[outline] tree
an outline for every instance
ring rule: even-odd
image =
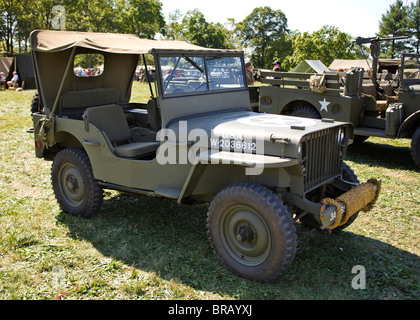
[[[0,0],[1,24],[0,38],[4,44],[4,51],[9,55],[14,55],[14,38],[18,29],[18,24],[19,18],[22,14],[24,10],[24,7],[22,2],[11,0]]]
[[[120,12],[113,6],[115,1],[109,0],[63,0],[63,6],[65,7],[66,19],[66,30],[76,31],[99,32],[117,32],[119,28],[117,22],[119,19]]]
[[[409,12],[409,26],[411,34],[413,38],[411,42],[412,45],[415,49],[416,53],[420,53],[420,0],[416,0],[418,1],[416,3],[412,3]]]
[[[292,38],[292,51],[293,53],[284,60],[283,66],[285,70],[289,70],[295,67],[301,62],[305,60],[321,60],[327,67],[335,59],[354,59],[360,57],[361,54],[357,48],[351,49],[352,38],[349,34],[339,31],[338,27],[324,26],[319,30],[312,33],[305,32],[302,34],[298,32],[293,33]]]
[[[394,5],[390,5],[390,9],[383,15],[379,24],[379,31],[378,36],[383,37],[389,37],[410,36],[410,32],[409,27],[410,24],[409,19],[409,7],[403,4],[403,0],[397,0]],[[410,41],[388,41],[381,43],[381,48],[382,56],[386,58],[394,58],[404,51],[408,51],[407,45]]]
[[[226,33],[223,26],[219,23],[211,23],[207,22],[203,14],[198,9],[194,9],[187,12],[184,16],[181,22],[178,22],[182,14],[178,11],[177,11],[170,15],[170,22],[167,33],[169,39],[173,39],[182,40],[197,45],[210,48],[227,48],[229,47]]]
[[[223,30],[226,36],[229,49],[230,48],[237,48],[237,49],[241,48],[241,33],[238,27],[238,25],[234,18],[228,18],[226,22],[223,26]]]
[[[182,16],[183,16],[182,12],[178,9],[176,9],[176,10],[170,13],[169,14],[169,22],[167,23],[166,30],[166,38],[170,40],[180,40],[182,37],[182,27],[180,23],[179,22]]]
[[[137,34],[139,37],[153,39],[157,33],[165,34],[165,20],[162,11],[162,3],[157,0],[119,0],[118,11],[120,11],[120,16],[119,23],[121,27],[121,32]]]
[[[162,12],[162,3],[157,0],[28,0],[24,1],[10,0],[0,0],[0,40],[7,55],[13,55],[17,43],[20,52],[22,47],[24,51],[28,49],[30,32],[35,29],[56,29],[74,31],[105,32],[133,33],[146,38],[153,38],[159,32],[164,32],[165,22]],[[59,6],[64,19],[58,28],[54,22],[58,16],[57,10]]]
[[[280,10],[274,11],[268,6],[255,8],[238,26],[238,27],[242,34],[242,43],[248,47],[253,49],[255,53],[252,56],[253,64],[257,67],[271,67],[272,61],[268,60],[269,56],[269,52],[276,42],[286,40],[286,36],[289,32],[287,25],[287,20],[285,14]]]
[[[288,70],[287,61],[287,57],[293,55],[293,44],[294,32],[288,34],[284,34],[280,39],[276,40],[271,43],[266,56],[265,60],[267,61],[265,65],[268,67],[272,67],[271,63],[274,61],[282,61],[282,70]]]

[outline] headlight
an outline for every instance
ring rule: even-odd
[[[338,138],[337,136],[338,144],[340,145],[344,144],[345,140],[345,132],[344,128],[340,128],[339,132],[338,133]]]
[[[300,159],[302,152],[302,144],[299,144],[297,151],[298,154],[297,154]]]

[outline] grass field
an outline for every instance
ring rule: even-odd
[[[304,227],[298,225],[298,249],[296,258],[289,272],[274,282],[266,284],[252,282],[233,275],[218,262],[209,245],[206,233],[206,219],[207,205],[180,205],[171,200],[144,197],[113,191],[106,191],[104,204],[100,214],[90,219],[74,217],[61,212],[55,200],[50,183],[50,163],[34,157],[33,136],[25,131],[31,127],[30,105],[34,90],[20,92],[0,91],[0,299],[69,299],[155,299],[228,300],[259,299],[322,300],[386,299],[416,300],[420,298],[419,264],[420,188],[420,174],[411,160],[408,140],[391,140],[371,138],[361,145],[351,147],[346,160],[362,182],[372,177],[382,179],[382,190],[379,200],[372,211],[360,214],[356,221],[339,235],[309,235]],[[352,280],[357,274],[351,272],[354,266],[362,266],[366,272],[366,289],[352,289]],[[136,82],[133,93],[137,99],[147,95],[147,88]]]

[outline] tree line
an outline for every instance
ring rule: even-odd
[[[249,58],[257,68],[270,68],[273,60],[282,60],[283,70],[289,70],[304,60],[320,60],[328,65],[335,59],[353,59],[368,58],[369,51],[351,45],[354,38],[349,34],[342,32],[336,27],[327,25],[312,33],[293,31],[288,28],[286,15],[280,10],[274,10],[269,7],[256,7],[244,20],[239,22],[229,18],[224,24],[209,22],[205,19],[205,15],[197,9],[191,10],[184,14],[178,10],[171,13],[166,22],[162,10],[162,3],[156,0],[0,0],[1,24],[0,40],[3,55],[11,56],[16,53],[29,52],[29,35],[33,29],[55,29],[77,31],[130,33],[151,39],[155,38],[183,40],[201,46],[216,48],[245,48]],[[382,58],[396,58],[403,52],[419,52],[420,36],[420,0],[406,6],[402,0],[396,0],[382,16],[376,36],[383,37],[408,36],[408,40],[384,43],[381,54]]]

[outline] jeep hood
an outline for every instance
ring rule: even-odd
[[[197,147],[209,148],[227,151],[239,151],[260,154],[282,157],[298,158],[299,146],[306,136],[334,128],[339,128],[341,143],[348,144],[353,137],[353,128],[351,124],[329,120],[320,120],[272,114],[264,114],[241,110],[235,110],[178,119],[169,123],[167,127],[171,132],[175,132],[176,141],[171,141],[178,144],[192,144],[197,143]],[[203,141],[203,135],[207,135],[208,139]],[[338,140],[331,140],[335,144]],[[255,143],[255,150],[251,144]],[[167,138],[171,140],[169,134]]]

